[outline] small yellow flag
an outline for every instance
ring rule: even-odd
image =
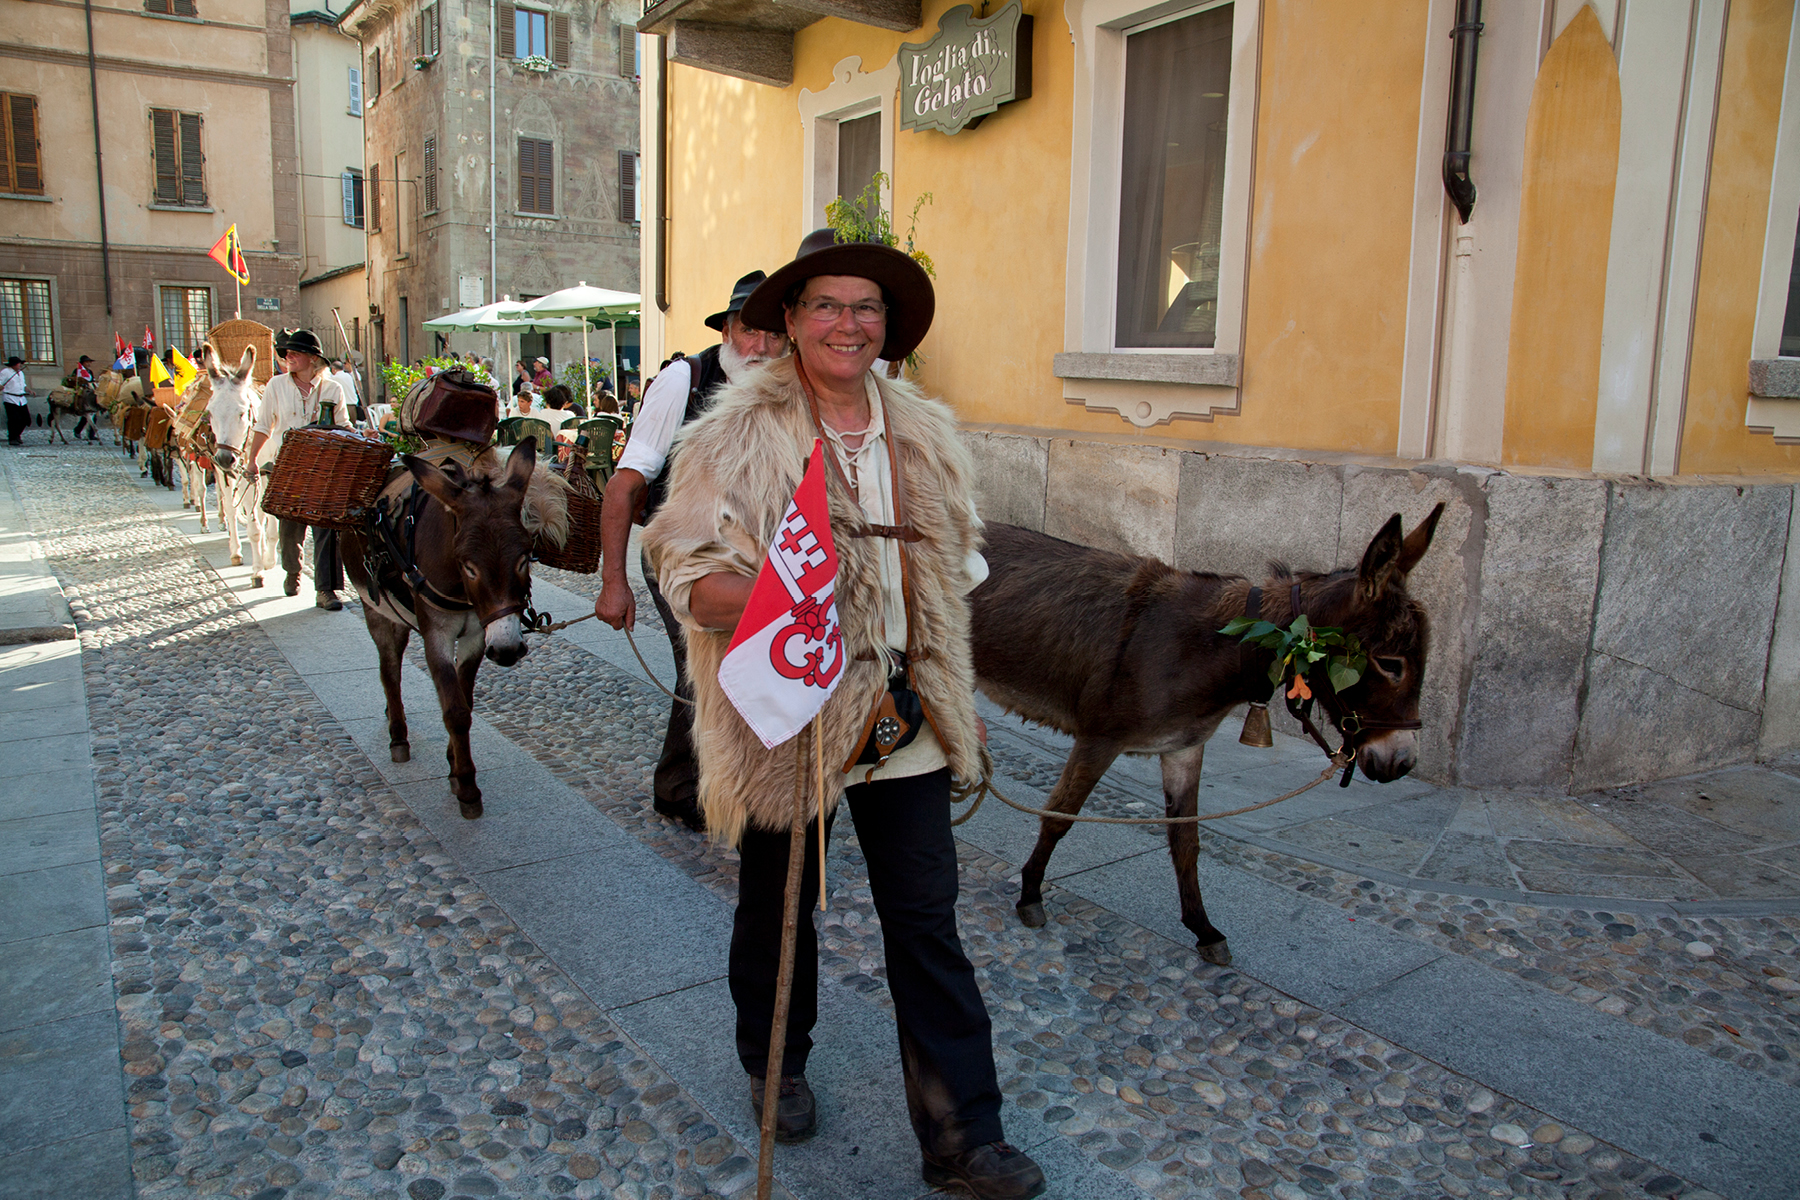
[[[159,357],[151,355],[149,362],[149,376],[153,384],[172,383],[171,376]]]
[[[177,391],[185,393],[197,379],[199,369],[177,349],[171,348],[170,354],[174,367],[174,372],[172,384]]]

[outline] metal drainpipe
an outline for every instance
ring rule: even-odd
[[[496,112],[497,68],[496,55],[497,19],[497,0],[490,0],[489,49],[489,139],[490,177],[489,181],[490,205],[489,235],[490,241],[490,285],[488,291],[490,304],[497,291],[497,173]],[[490,330],[490,357],[497,352],[497,335]]]
[[[665,52],[665,39],[657,34],[655,43],[658,68],[658,172],[656,211],[657,233],[656,302],[660,311],[666,314],[670,308],[668,281],[669,267],[669,226],[668,203],[669,161],[668,62]]]
[[[1449,112],[1442,175],[1445,188],[1458,213],[1460,223],[1468,223],[1476,198],[1476,189],[1470,174],[1472,129],[1479,37],[1483,27],[1481,19],[1481,0],[1458,0],[1456,25],[1450,35],[1454,43]]]
[[[91,0],[84,0],[87,36],[87,47],[90,78],[90,94],[93,116],[96,177],[98,194],[105,305],[106,313],[110,318],[113,312],[110,266],[110,247],[108,231],[106,199],[103,174],[100,120],[97,95],[97,71],[93,32]]]

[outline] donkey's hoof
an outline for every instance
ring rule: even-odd
[[[1216,942],[1208,944],[1197,943],[1196,949],[1204,961],[1217,966],[1229,966],[1232,960],[1227,940],[1222,939]]]
[[[241,554],[235,554],[231,556],[230,565],[233,566],[241,566],[243,562]]]
[[[1032,928],[1041,928],[1047,924],[1047,917],[1043,904],[1039,902],[1017,904],[1017,913],[1023,925]]]
[[[390,746],[391,761],[398,763],[404,763],[410,761],[410,748],[409,743],[401,742]]]
[[[250,582],[251,588],[261,588],[265,585],[262,575],[252,575]]]
[[[471,820],[478,819],[483,816],[483,804],[479,798],[472,801],[458,800],[461,815],[464,819]]]

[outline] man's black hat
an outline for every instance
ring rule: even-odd
[[[89,356],[83,355],[78,358],[78,364],[85,364],[95,361]]]
[[[741,311],[749,297],[766,278],[765,272],[757,270],[741,277],[735,284],[728,304],[725,309],[706,318],[704,324],[717,331],[723,331],[726,318]]]
[[[321,359],[325,357],[321,343],[312,331],[304,329],[288,331],[285,347],[278,340],[277,348],[279,353],[289,353],[296,352],[305,353]]]

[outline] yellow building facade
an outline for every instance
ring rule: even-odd
[[[984,515],[1197,568],[1255,573],[1272,556],[1317,569],[1344,564],[1392,510],[1415,520],[1442,498],[1451,512],[1414,584],[1434,614],[1424,771],[1443,779],[1583,789],[1782,753],[1800,744],[1800,570],[1789,564],[1800,456],[1800,358],[1800,319],[1790,306],[1800,208],[1800,30],[1791,0],[1618,1],[1328,0],[1021,0],[1030,91],[955,133],[909,128],[905,46],[942,46],[950,29],[993,21],[1014,6],[871,0],[746,5],[735,0],[658,0],[645,11],[645,362],[713,340],[702,323],[744,271],[782,264],[831,200],[879,167],[902,235],[921,195],[914,236],[937,267],[938,311],[917,375],[956,407],[983,467]],[[1474,202],[1465,222],[1445,188],[1446,157],[1457,116],[1465,119]],[[1720,609],[1696,573],[1709,565],[1751,589]],[[1699,666],[1684,639],[1714,634],[1715,663]]]

